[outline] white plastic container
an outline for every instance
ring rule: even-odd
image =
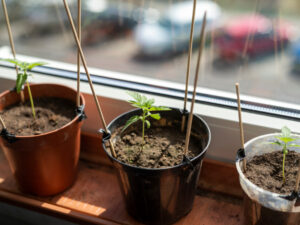
[[[283,195],[271,192],[263,189],[254,184],[246,178],[242,170],[242,159],[237,157],[236,166],[237,170],[239,174],[239,178],[241,186],[247,197],[245,197],[244,207],[245,216],[246,220],[246,224],[252,224],[271,225],[300,225],[300,207],[295,205],[297,199],[290,200],[286,199],[289,195]],[[251,160],[254,156],[281,150],[280,146],[275,145],[268,143],[276,140],[275,136],[281,135],[278,133],[274,133],[257,137],[248,141],[245,145],[245,153],[247,161]],[[300,148],[289,148],[289,150],[295,151],[300,153]],[[292,135],[296,138],[300,138],[300,135]],[[300,139],[294,142],[300,145]]]

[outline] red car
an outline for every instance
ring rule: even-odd
[[[242,18],[238,18],[233,21],[228,23],[222,28],[219,36],[215,40],[216,45],[218,48],[220,57],[225,60],[228,61],[234,60],[243,56],[244,54],[250,57],[256,56],[262,54],[269,52],[275,51],[275,49],[279,50],[289,42],[288,28],[286,24],[278,23],[274,23],[269,19],[260,15],[254,16],[247,16]]]

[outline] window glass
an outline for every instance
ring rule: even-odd
[[[193,52],[191,66],[190,83],[193,79],[196,65],[199,36],[202,23],[203,11],[207,10],[206,42],[202,57],[199,86],[220,90],[234,92],[234,82],[240,82],[242,94],[255,96],[299,104],[300,66],[300,42],[298,38],[300,31],[300,0],[198,0],[195,26]],[[130,74],[176,82],[184,84],[186,71],[188,45],[193,1],[189,0],[82,0],[82,43],[88,66]],[[76,48],[62,0],[6,0],[17,53],[71,63],[76,63]],[[0,47],[9,45],[8,37],[1,6],[0,21]],[[68,0],[75,22],[77,15],[77,0]]]

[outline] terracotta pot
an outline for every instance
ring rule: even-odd
[[[53,195],[63,191],[72,185],[75,179],[77,172],[77,168],[80,150],[80,130],[82,123],[78,115],[73,120],[64,126],[56,130],[38,135],[30,136],[16,136],[17,141],[10,143],[2,137],[0,139],[0,146],[3,150],[20,189],[25,192],[36,195],[43,196]],[[31,84],[31,90],[34,97],[57,97],[67,99],[75,102],[76,96],[76,91],[68,87],[55,84]],[[0,109],[1,111],[7,107],[16,103],[20,102],[20,97],[15,91],[5,91],[0,96]],[[27,87],[24,91],[26,100],[28,98]],[[81,103],[86,104],[82,94],[81,94]]]
[[[171,224],[178,220],[190,212],[192,208],[196,192],[203,159],[210,143],[211,137],[209,127],[201,117],[194,114],[192,130],[199,140],[199,147],[201,150],[197,156],[191,159],[190,163],[184,162],[176,166],[164,168],[142,168],[126,164],[111,156],[110,149],[105,146],[108,139],[104,138],[103,147],[111,160],[116,170],[122,195],[125,201],[126,207],[129,214],[139,221],[145,224],[158,225],[164,225]],[[173,109],[170,111],[165,111],[159,112],[161,116],[161,121],[152,121],[152,125],[158,127],[180,125],[182,114],[179,109]],[[115,130],[124,125],[131,116],[141,114],[140,110],[137,109],[121,115],[112,121],[107,127],[112,134],[112,143],[119,136],[114,134]]]

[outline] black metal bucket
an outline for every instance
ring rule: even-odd
[[[210,130],[205,121],[195,114],[193,120],[192,133],[195,134],[200,141],[202,151],[194,158],[189,161],[173,167],[156,169],[141,168],[128,165],[112,157],[109,149],[106,148],[105,143],[107,140],[103,142],[103,146],[106,152],[112,161],[117,171],[121,191],[125,201],[127,210],[132,217],[146,224],[160,224],[164,225],[173,223],[190,212],[192,208],[202,163],[202,161],[209,145],[211,138]],[[164,121],[164,125],[177,124],[181,124],[182,112],[176,108],[172,110],[160,112],[161,116],[161,121]],[[108,128],[113,135],[116,128],[123,126],[130,117],[139,113],[139,110],[134,110],[119,116],[109,124]],[[111,140],[114,141],[114,136]]]

